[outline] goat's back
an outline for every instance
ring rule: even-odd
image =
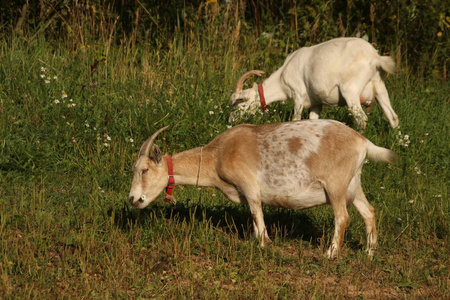
[[[377,51],[371,44],[364,40],[359,38],[337,38],[309,47],[303,47],[294,52],[291,60],[295,60],[297,64],[303,68],[308,67],[311,73],[326,72],[336,72],[343,68],[347,68],[353,63],[361,60],[365,62],[372,60],[378,61],[380,56],[379,56]]]
[[[330,120],[304,120],[292,122],[264,125],[239,125],[225,132],[212,141],[208,146],[217,148],[216,160],[218,170],[234,176],[236,172],[257,174],[261,182],[275,185],[281,182],[290,183],[309,182],[312,177],[323,176],[332,173],[345,173],[347,169],[357,168],[357,164],[366,154],[366,139],[354,130],[339,122]]]

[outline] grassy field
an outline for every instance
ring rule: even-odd
[[[437,78],[418,78],[404,69],[386,80],[392,104],[400,119],[401,129],[391,130],[378,105],[372,108],[364,135],[377,144],[394,150],[402,158],[398,166],[368,163],[363,170],[363,187],[369,200],[376,209],[380,246],[372,261],[364,254],[365,234],[363,221],[354,208],[350,208],[350,224],[345,237],[342,257],[337,261],[329,261],[322,256],[332,237],[333,215],[330,207],[320,207],[304,211],[294,211],[265,207],[265,221],[274,244],[262,250],[252,236],[251,216],[247,207],[234,205],[215,189],[176,186],[175,193],[179,203],[175,206],[159,201],[142,211],[131,208],[127,200],[132,177],[132,167],[141,143],[159,128],[171,125],[156,142],[164,152],[173,153],[206,144],[229,126],[230,92],[237,78],[246,70],[258,68],[271,72],[281,65],[287,53],[285,45],[255,43],[244,52],[233,43],[233,32],[229,41],[220,41],[220,32],[210,28],[202,42],[175,38],[168,47],[136,47],[125,42],[117,45],[92,41],[76,45],[23,38],[1,39],[0,51],[0,298],[86,298],[229,299],[382,298],[450,298],[449,247],[450,222],[449,179],[450,85]],[[290,120],[293,104],[288,101],[269,106],[269,119],[257,114],[243,121],[257,124]],[[340,120],[355,128],[346,108],[325,108],[322,117]]]

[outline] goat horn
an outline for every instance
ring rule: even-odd
[[[139,153],[139,157],[144,156],[150,156],[150,150],[153,145],[154,141],[156,138],[162,131],[166,130],[169,126],[167,126],[160,129],[156,132],[148,139],[146,141],[141,147]]]
[[[253,75],[261,76],[266,73],[265,72],[260,70],[251,70],[242,75],[237,82],[235,90],[235,93],[239,93],[243,88],[244,84],[247,79]]]

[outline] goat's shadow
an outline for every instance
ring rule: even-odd
[[[210,221],[213,226],[225,232],[232,232],[237,233],[240,239],[244,240],[253,236],[253,228],[251,214],[248,207],[240,205],[205,205],[198,203],[194,204],[187,202],[179,202],[175,205],[156,204],[143,210],[139,210],[134,208],[125,203],[119,210],[115,209],[114,216],[115,223],[117,227],[124,231],[128,231],[137,226],[144,226],[148,219],[156,213],[159,218],[172,219],[176,219],[182,222],[190,223],[194,220],[200,222],[206,220]],[[323,225],[317,226],[311,218],[305,212],[280,208],[264,208],[264,219],[269,236],[274,239],[275,235],[287,240],[294,239],[301,240],[310,243],[314,246],[320,245],[320,241],[324,236]],[[325,225],[332,231],[332,223]],[[108,214],[112,215],[113,208],[110,208]]]

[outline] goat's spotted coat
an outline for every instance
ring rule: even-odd
[[[368,238],[367,250],[371,256],[376,246],[377,235],[374,210],[365,197],[361,187],[360,176],[365,157],[384,162],[393,162],[395,154],[389,150],[376,146],[357,132],[338,122],[329,120],[307,120],[294,122],[266,125],[240,125],[230,129],[218,136],[200,151],[200,147],[173,155],[173,161],[175,184],[184,184],[217,187],[233,202],[248,204],[253,218],[255,235],[261,239],[261,247],[270,243],[263,219],[262,204],[295,209],[302,209],[328,203],[332,205],[335,216],[335,234],[328,254],[331,258],[337,256],[348,221],[347,205],[353,203],[364,219]],[[166,156],[161,156],[157,147],[152,144],[162,128],[144,143],[134,169],[134,176],[130,196],[130,203],[139,208],[144,208],[155,199],[167,185],[167,173]],[[153,148],[153,155],[149,154]]]

